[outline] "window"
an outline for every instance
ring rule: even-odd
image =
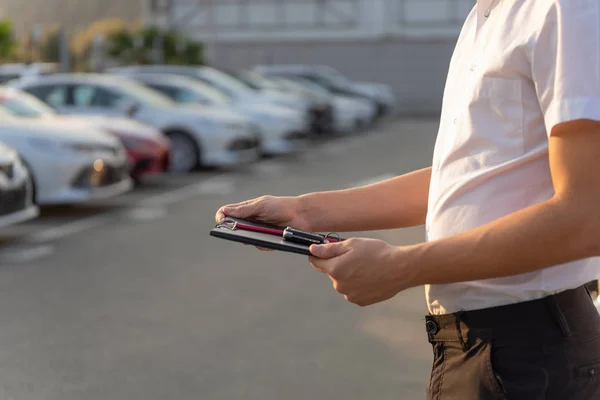
[[[73,91],[73,102],[76,107],[89,107],[112,108],[116,108],[122,97],[121,95],[98,86],[88,85],[77,85]]]
[[[174,87],[156,84],[146,84],[148,87],[161,93],[165,95],[174,100],[177,100],[178,90]]]
[[[176,102],[185,104],[188,103],[197,103],[202,102],[202,99],[198,98],[198,96],[192,91],[183,89],[179,89],[177,93]]]
[[[53,107],[58,107],[66,105],[67,99],[67,90],[66,86],[60,85],[42,85],[40,86],[35,86],[23,89],[27,92]]]

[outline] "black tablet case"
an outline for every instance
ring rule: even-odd
[[[210,232],[211,236],[223,239],[246,244],[285,252],[310,256],[309,246],[288,241],[282,237],[274,235],[244,230],[232,230],[225,227],[215,227]],[[236,221],[242,224],[273,228],[283,230],[284,228],[254,222],[250,221],[227,217],[228,220]]]

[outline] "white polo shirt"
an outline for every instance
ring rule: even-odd
[[[554,193],[548,158],[548,138],[554,124],[581,118],[600,120],[600,0],[479,0],[465,22],[451,61],[445,90],[438,138],[435,146],[426,226],[428,240],[433,241],[475,228],[552,197]],[[513,277],[463,283],[425,286],[429,312],[435,315],[502,305],[540,298],[553,293],[576,287],[600,277],[600,259],[593,258]]]

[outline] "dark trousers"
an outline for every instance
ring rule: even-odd
[[[427,400],[486,400],[490,399],[531,400],[600,400],[600,315],[594,305],[588,290],[583,286],[577,289],[567,291],[542,299],[511,305],[439,316],[426,316],[426,327],[429,340],[433,347],[434,359],[430,382],[427,392]]]

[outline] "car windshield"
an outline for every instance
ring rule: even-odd
[[[216,105],[227,105],[231,103],[232,99],[230,95],[225,92],[221,91],[216,88],[209,85],[201,82],[191,81],[187,87],[189,89],[193,91],[212,102]]]
[[[19,117],[38,118],[55,115],[54,110],[33,96],[26,94],[10,94],[6,95],[0,92],[0,106],[14,115]]]
[[[229,75],[214,69],[203,68],[200,73],[200,77],[205,79],[220,90],[225,92],[231,96],[235,96],[252,91],[252,90],[248,85],[237,79],[232,77]]]
[[[289,78],[289,82],[299,85],[303,87],[316,93],[318,93],[322,95],[328,95],[330,92],[323,86],[312,81],[302,78]]]
[[[331,67],[323,67],[318,68],[318,73],[323,77],[327,79],[336,85],[343,86],[348,84],[348,79],[338,71]]]
[[[3,84],[9,82],[13,80],[18,80],[21,76],[20,74],[16,73],[0,73],[0,84]]]
[[[162,107],[163,106],[171,106],[175,104],[169,97],[160,93],[141,84],[124,80],[125,81],[118,82],[118,87],[122,92],[131,97],[140,103],[145,105]]]

